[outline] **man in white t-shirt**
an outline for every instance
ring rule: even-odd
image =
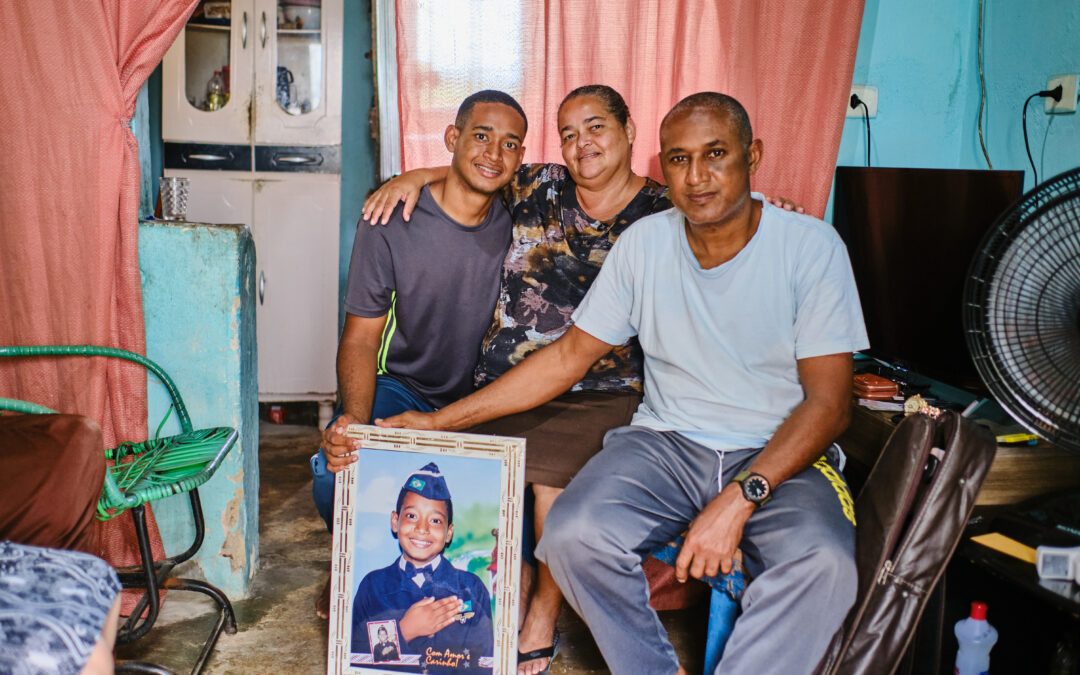
[[[853,352],[869,346],[845,246],[830,225],[814,218],[775,208],[750,191],[750,179],[762,158],[762,143],[753,138],[747,113],[733,97],[707,92],[689,96],[670,110],[661,127],[661,163],[674,209],[643,218],[625,232],[612,249],[594,285],[573,316],[575,324],[558,342],[536,352],[485,389],[431,414],[407,413],[384,421],[387,426],[458,429],[531,407],[560,393],[612,347],[636,335],[645,353],[645,397],[630,426],[609,431],[602,451],[583,468],[552,507],[536,554],[548,564],[568,601],[586,621],[613,673],[683,671],[656,613],[649,608],[641,560],[650,551],[687,531],[675,568],[678,579],[727,573],[739,542],[751,581],[718,673],[810,673],[855,599],[854,508],[831,444],[849,422]]]

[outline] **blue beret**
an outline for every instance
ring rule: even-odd
[[[434,462],[430,462],[410,475],[402,487],[398,497],[396,510],[400,512],[404,497],[406,492],[413,492],[424,498],[446,502],[448,509],[448,521],[452,523],[452,507],[451,496],[445,480],[438,466]]]
[[[413,492],[427,499],[445,501],[452,499],[444,478],[438,467],[434,462],[430,462],[412,474],[406,481],[402,490]]]

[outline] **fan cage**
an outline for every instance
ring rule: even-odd
[[[966,340],[977,370],[992,395],[1017,422],[1051,443],[1080,453],[1080,167],[1051,178],[1023,196],[999,217],[984,237],[970,265],[964,292],[963,320]]]

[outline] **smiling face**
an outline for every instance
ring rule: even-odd
[[[671,202],[684,214],[691,225],[723,225],[750,207],[750,176],[756,172],[761,158],[762,146],[760,140],[755,139],[746,148],[740,140],[736,126],[728,115],[715,109],[700,107],[677,113],[665,121],[660,134],[661,147],[660,162]]]
[[[582,95],[569,99],[563,103],[558,114],[558,122],[562,156],[572,178],[578,183],[605,178],[621,171],[630,171],[631,147],[635,132],[634,122],[628,118],[625,126],[620,123],[597,96]]]
[[[453,154],[451,170],[460,176],[464,184],[476,192],[487,195],[495,193],[509,182],[520,165],[524,150],[523,143],[526,125],[520,114],[508,105],[491,102],[479,102],[474,105],[470,114],[460,129],[452,124],[445,132],[445,145]]]
[[[406,492],[400,510],[391,514],[391,526],[398,539],[401,549],[406,560],[419,567],[429,563],[437,557],[451,541],[453,534],[453,527],[448,521],[446,501],[427,499],[413,492]]]

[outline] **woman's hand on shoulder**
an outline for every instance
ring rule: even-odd
[[[381,186],[365,200],[363,208],[363,219],[368,221],[370,225],[387,224],[397,204],[403,201],[402,217],[405,222],[409,221],[422,189],[426,185],[444,179],[448,173],[449,167],[438,167],[413,169],[391,179]]]
[[[369,225],[386,225],[399,201],[405,203],[402,212],[402,219],[408,222],[417,201],[424,182],[418,183],[406,173],[393,178],[386,182],[367,198],[363,206],[363,220],[369,221]]]
[[[804,207],[785,197],[779,196],[775,197],[765,197],[769,202],[776,207],[781,208],[787,211],[794,211],[801,214],[805,214],[805,209]]]

